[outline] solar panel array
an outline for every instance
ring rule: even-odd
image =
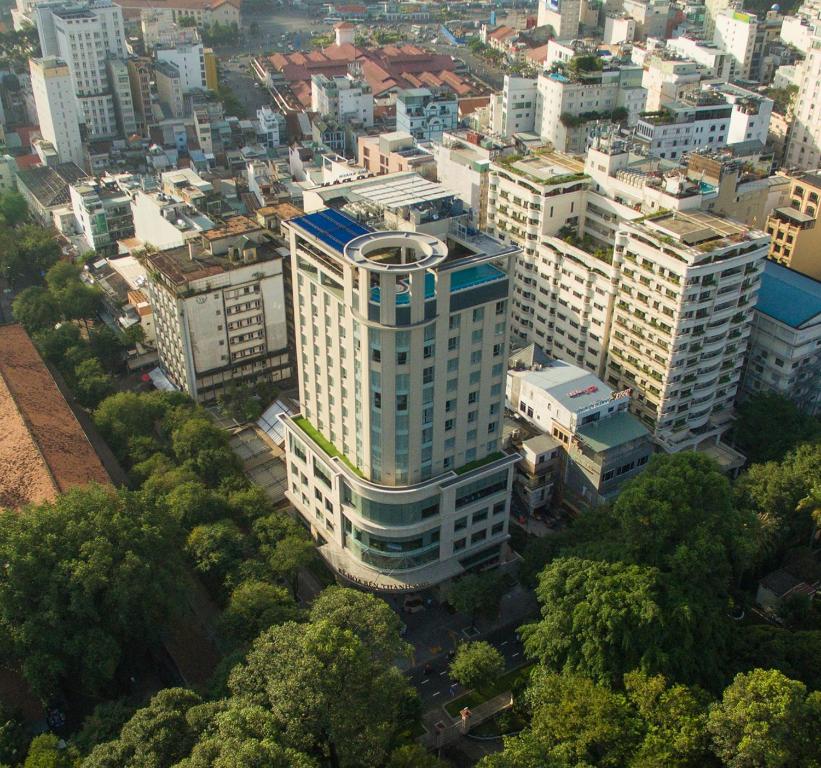
[[[371,231],[354,220],[334,209],[326,209],[309,214],[294,219],[290,222],[297,225],[327,245],[342,253],[346,244],[352,240]]]

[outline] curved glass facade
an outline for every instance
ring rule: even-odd
[[[342,487],[342,503],[353,508],[362,517],[380,525],[393,526],[409,526],[435,516],[439,513],[439,504],[437,498],[430,498],[419,502],[403,503],[394,504],[374,501],[360,496],[353,491],[344,481]]]
[[[344,522],[345,539],[344,546],[350,550],[356,558],[371,566],[392,571],[412,569],[437,560],[439,556],[439,547],[440,531],[438,526],[411,537],[399,538],[390,538],[370,533],[357,528],[345,517]]]

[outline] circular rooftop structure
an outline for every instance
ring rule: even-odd
[[[393,231],[376,231],[361,235],[348,242],[343,249],[345,257],[357,266],[364,267],[372,271],[406,273],[413,270],[433,268],[445,260],[448,254],[447,245],[440,239],[430,235],[415,232]]]

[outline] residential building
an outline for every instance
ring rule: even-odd
[[[821,279],[821,228],[819,224],[821,201],[821,176],[814,174],[802,174],[791,177],[788,203],[781,207],[775,208],[767,221],[767,231],[771,236],[770,259],[817,280]]]
[[[163,21],[173,23],[179,26],[186,26],[192,21],[197,28],[201,29],[210,27],[215,23],[227,26],[238,26],[240,22],[240,0],[168,0],[162,3],[162,9],[170,15],[163,17]],[[117,0],[117,5],[121,6],[124,17],[130,21],[139,22],[144,14],[154,14],[159,6],[154,0]]]
[[[283,417],[289,498],[321,545],[319,551],[342,579],[376,590],[413,591],[441,583],[467,570],[499,563],[504,555],[513,469],[520,455],[502,450],[510,260],[516,249],[484,236],[467,236],[448,229],[439,237],[418,232],[374,231],[330,208],[284,222],[290,240],[301,413]]]
[[[117,125],[119,135],[129,138],[138,132],[138,122],[132,95],[128,64],[126,60],[114,57],[109,57],[106,62],[108,76],[113,98]]]
[[[821,415],[821,282],[769,260],[765,265],[754,313],[753,323],[743,381],[743,395],[750,395],[760,392],[775,392],[793,400],[799,408],[813,415]]]
[[[410,134],[401,130],[372,136],[358,136],[358,165],[366,169],[371,173],[379,175],[388,173],[409,172],[416,172],[426,177],[435,177],[436,163],[434,155],[423,147],[419,146],[416,139]]]
[[[120,99],[125,99],[125,93],[118,83],[110,83],[107,63],[111,57],[125,60],[127,56],[123,18],[121,10],[109,0],[87,0],[81,4],[54,5],[50,3],[37,6],[37,24],[41,47],[44,56],[57,56],[67,63],[72,81],[74,94],[91,138],[109,138],[119,134],[113,91],[116,90]]]
[[[726,9],[716,17],[713,41],[727,52],[732,63],[730,75],[732,79],[762,82],[770,76],[774,66],[768,55],[769,45],[777,40],[781,28],[782,18],[777,11],[768,11],[765,17],[732,9]]]
[[[355,121],[366,127],[373,126],[373,92],[367,82],[351,75],[330,77],[319,73],[311,78],[312,97],[311,110],[323,116],[332,118],[341,123]]]
[[[645,106],[647,112],[659,111],[664,103],[677,101],[702,79],[703,69],[694,61],[680,58],[678,54],[671,54],[662,49],[645,57],[643,65],[642,87],[647,91]]]
[[[636,21],[634,39],[641,40],[652,38],[665,39],[667,35],[667,29],[671,6],[667,0],[622,0],[622,10]]]
[[[268,232],[246,217],[236,216],[226,220],[222,226],[204,232],[181,247],[146,253],[143,257],[147,267],[149,300],[154,312],[154,322],[161,367],[171,382],[199,402],[213,401],[229,386],[237,382],[277,382],[289,379],[292,373],[288,349],[285,306],[286,298],[282,258],[278,244]]]
[[[637,26],[636,20],[626,13],[622,12],[613,12],[606,14],[604,27],[603,42],[609,45],[614,45],[630,43],[635,39]]]
[[[141,135],[147,135],[149,126],[154,123],[151,94],[151,83],[153,79],[153,60],[147,57],[130,56],[127,62],[128,73],[136,121],[138,130]]]
[[[728,83],[714,83],[709,86],[710,92],[719,93],[724,97],[726,102],[733,105],[727,135],[727,145],[748,141],[758,141],[763,145],[767,143],[770,121],[774,103],[772,99],[736,85]]]
[[[218,217],[222,212],[224,204],[222,196],[212,183],[207,181],[191,168],[182,168],[160,174],[160,187],[165,194],[192,206],[205,216]]]
[[[704,36],[708,39],[713,39],[716,27],[716,21],[719,15],[734,4],[732,0],[704,0],[705,11],[704,16]]]
[[[135,237],[145,244],[161,251],[182,246],[192,239],[197,239],[205,232],[215,228],[215,222],[197,210],[194,206],[184,202],[180,199],[160,191],[149,192],[138,190],[131,201]]]
[[[39,166],[27,169],[20,169],[17,174],[17,190],[26,201],[31,216],[45,227],[54,227],[59,231],[73,232],[74,222],[69,186],[87,177],[86,171],[75,163],[70,162],[49,166]]]
[[[153,70],[159,103],[165,116],[169,118],[184,118],[185,110],[184,89],[179,69],[172,64],[167,62],[157,61],[154,65]]]
[[[517,133],[535,132],[536,128],[538,82],[536,78],[524,78],[505,75],[503,88],[499,99],[491,102],[493,111],[491,119],[492,123],[491,127],[493,132],[502,137],[510,137]]]
[[[456,97],[442,92],[435,93],[427,88],[416,88],[400,91],[396,98],[396,130],[409,133],[417,140],[429,141],[441,139],[443,132],[455,130],[458,124],[458,109]]]
[[[753,309],[770,237],[766,234],[702,212],[673,212],[649,217],[642,222],[622,222],[617,235],[613,261],[618,267],[605,381],[620,390],[630,388],[634,391],[633,409],[653,432],[654,439],[668,452],[706,448],[717,451],[721,435],[730,426],[732,406],[739,385],[741,370],[752,326]]]
[[[538,27],[550,26],[553,30],[553,36],[559,39],[570,39],[578,37],[581,12],[581,0],[539,0],[538,7],[537,23]]]
[[[31,84],[37,109],[37,117],[43,138],[50,142],[56,150],[61,163],[73,163],[82,167],[84,160],[82,137],[79,125],[78,107],[74,94],[70,72],[67,64],[61,59],[52,56],[38,59],[30,59]]]
[[[601,71],[585,72],[573,71],[572,61],[563,72],[541,72],[538,79],[536,117],[537,132],[544,142],[549,142],[556,150],[573,154],[584,154],[589,133],[598,121],[623,120],[629,125],[635,125],[645,105],[646,91],[641,87],[642,69],[637,66],[612,67]]]
[[[201,42],[195,43],[176,43],[172,45],[163,45],[155,47],[154,52],[157,61],[173,65],[178,70],[183,93],[189,93],[193,90],[205,90],[208,86],[206,80],[205,49]]]
[[[269,106],[262,106],[257,110],[258,132],[258,137],[261,144],[269,149],[274,149],[285,143],[286,137],[286,127],[285,118],[283,114],[273,111]]]
[[[799,91],[795,101],[793,122],[789,134],[785,162],[785,166],[802,170],[814,170],[821,166],[821,102],[818,98],[818,89],[821,82],[821,34],[817,34],[814,38],[806,59],[801,65],[801,75]]]
[[[694,62],[705,70],[709,76],[725,81],[731,80],[732,62],[727,52],[720,46],[709,40],[704,40],[696,37],[680,36],[666,40],[666,48]]]
[[[811,49],[814,33],[814,24],[812,19],[802,15],[798,16],[790,16],[784,17],[780,33],[780,40],[798,50],[806,57]]]
[[[613,499],[624,483],[642,471],[654,451],[649,431],[629,410],[631,390],[615,391],[586,369],[558,360],[551,360],[545,364],[537,363],[529,368],[513,367],[508,371],[506,393],[508,408],[558,443],[559,466],[556,474],[558,493],[563,503],[579,508],[596,506]],[[537,472],[536,478],[545,477]]]
[[[118,240],[134,236],[134,226],[131,205],[131,190],[136,189],[139,183],[130,173],[118,178],[108,177],[97,180],[86,180],[70,186],[70,198],[78,233],[82,234],[87,248],[99,254],[112,256],[118,254]]]

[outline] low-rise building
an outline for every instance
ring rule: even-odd
[[[215,400],[232,382],[278,382],[290,378],[292,372],[289,354],[285,304],[287,300],[280,247],[271,234],[246,217],[237,216],[226,220],[223,226],[203,233],[183,246],[144,255],[149,277],[148,294],[154,313],[155,330],[161,367],[173,384],[200,402]]]
[[[354,121],[366,127],[373,126],[374,119],[373,114],[374,102],[372,89],[367,82],[350,74],[343,76],[331,76],[320,74],[311,76],[311,109],[324,117],[330,117],[343,124]]]
[[[377,175],[401,172],[416,172],[425,177],[434,177],[436,168],[435,156],[425,148],[420,146],[412,135],[403,131],[395,131],[374,136],[359,136],[358,141],[358,165]]]
[[[189,240],[198,238],[202,233],[215,228],[214,221],[200,212],[192,205],[161,191],[148,191],[138,190],[131,201],[135,237],[145,244],[161,251],[182,246]]]
[[[821,176],[809,173],[792,177],[787,205],[775,208],[767,221],[767,231],[771,236],[770,259],[817,280],[821,278],[821,228],[819,224],[821,201]]]
[[[529,369],[512,369],[508,371],[506,394],[508,408],[558,442],[561,455],[557,489],[563,502],[578,507],[595,506],[613,498],[624,482],[639,473],[646,465],[654,450],[648,429],[629,412],[630,390],[616,392],[587,370],[563,361],[552,360],[545,364],[538,363]]]
[[[98,180],[91,179],[70,185],[70,198],[77,232],[81,234],[87,248],[101,255],[115,255],[118,251],[118,240],[131,237],[134,233],[134,225],[131,206],[131,192],[139,187],[139,182],[128,173],[118,177],[104,177]]]
[[[55,226],[54,215],[60,210],[60,217],[66,216],[73,226],[73,214],[71,206],[70,185],[88,177],[85,171],[75,163],[71,162],[48,167],[42,166],[20,170],[17,175],[17,189],[27,202],[30,214],[40,223],[46,227]],[[57,226],[61,232],[63,227]]]
[[[743,394],[749,395],[761,392],[775,392],[793,400],[800,409],[815,415],[821,414],[821,282],[769,260],[765,265],[754,311],[754,317],[743,381]]]
[[[455,130],[458,125],[458,103],[455,95],[444,91],[434,92],[427,88],[416,88],[400,91],[396,98],[396,130],[409,133],[417,140],[428,141],[441,139],[443,132]]]

